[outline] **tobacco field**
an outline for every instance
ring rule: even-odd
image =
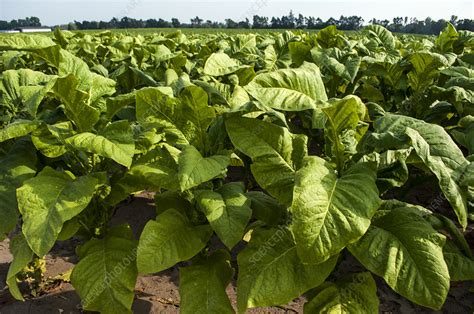
[[[451,285],[474,280],[474,32],[458,31],[449,23],[437,37],[393,34],[381,26],[371,25],[358,32],[344,33],[331,26],[317,32],[183,34],[179,31],[164,33],[67,32],[56,29],[52,35],[0,34],[0,239],[9,238],[12,257],[6,280],[11,296],[22,301],[42,278],[44,258],[57,242],[75,239],[78,262],[61,280],[70,281],[82,301],[82,309],[104,313],[131,313],[137,276],[158,273],[178,265],[181,313],[243,313],[252,308],[282,306],[304,294],[304,313],[379,313],[376,278],[380,278],[399,295],[417,305],[434,310],[442,310]],[[117,207],[145,191],[154,195],[156,218],[148,222],[137,239],[128,225],[111,226]],[[337,267],[350,256],[362,264],[364,271],[341,274]],[[406,195],[418,193],[430,182],[431,202],[418,202]],[[237,306],[232,306],[225,289],[231,284],[237,285]]]

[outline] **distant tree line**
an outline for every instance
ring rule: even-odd
[[[364,19],[359,16],[340,16],[340,19],[331,18],[324,20],[310,16],[296,15],[291,11],[288,15],[270,18],[264,16],[254,15],[252,21],[248,19],[241,21],[236,21],[232,19],[226,19],[225,22],[218,22],[209,20],[205,20],[197,16],[190,19],[190,23],[181,23],[178,19],[174,18],[170,21],[159,19],[149,19],[145,20],[126,17],[119,19],[113,18],[109,22],[99,21],[75,21],[67,26],[71,30],[80,29],[104,29],[127,28],[211,28],[234,29],[241,28],[248,29],[252,28],[257,29],[321,29],[331,25],[336,25],[339,30],[358,30],[364,26]],[[390,20],[384,20],[372,19],[367,23],[381,25],[393,32],[424,34],[438,34],[445,27],[448,20],[440,19],[435,21],[429,17],[423,20],[418,20],[417,18],[397,17]],[[449,21],[459,30],[467,30],[474,31],[474,20],[470,19],[460,19],[456,16],[451,16]]]
[[[226,19],[225,22],[219,22],[202,19],[198,16],[191,18],[189,23],[182,23],[177,18],[173,18],[169,21],[162,19],[136,19],[128,17],[124,17],[120,19],[113,18],[109,21],[76,21],[69,23],[66,27],[70,30],[103,29],[157,28],[213,28],[232,29],[241,28],[248,29],[252,28],[257,29],[321,29],[333,24],[342,30],[358,30],[364,26],[364,19],[359,16],[341,16],[339,19],[331,18],[324,20],[310,16],[296,15],[291,11],[288,15],[270,18],[264,16],[254,15],[252,21],[248,19],[241,21],[235,21],[232,19]],[[372,19],[367,23],[381,25],[393,32],[424,34],[437,34],[445,27],[448,20],[440,19],[435,21],[429,17],[423,20],[418,20],[417,18],[397,17],[390,20],[384,20]],[[0,20],[0,30],[4,30],[13,29],[19,27],[38,27],[42,25],[38,17],[28,17],[24,19],[5,21]],[[467,30],[474,31],[474,20],[470,19],[460,19],[456,16],[451,16],[449,21],[459,30]]]
[[[24,19],[12,20],[10,21],[0,20],[0,30],[7,30],[14,29],[20,27],[40,27],[42,26],[39,18],[34,16],[32,17],[27,17]]]

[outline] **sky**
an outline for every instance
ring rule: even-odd
[[[38,16],[44,25],[53,25],[62,24],[76,20],[109,20],[114,17],[119,18],[126,16],[145,19],[152,18],[170,20],[174,17],[178,18],[181,22],[188,22],[191,17],[198,16],[204,20],[223,21],[227,18],[242,20],[247,17],[251,20],[253,15],[274,16],[286,15],[291,9],[296,14],[300,13],[306,16],[313,16],[325,19],[332,17],[338,18],[342,15],[355,15],[362,16],[367,23],[372,18],[392,20],[395,16],[414,17],[424,19],[428,16],[434,19],[449,19],[452,14],[462,18],[474,19],[474,1],[456,0],[377,0],[299,0],[295,1],[271,0],[209,0],[205,1],[189,0],[107,0],[103,1],[89,0],[0,0],[0,20],[7,20],[23,18],[27,16]]]

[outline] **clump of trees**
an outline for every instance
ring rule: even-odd
[[[40,27],[42,26],[39,18],[37,17],[31,16],[33,17],[27,17],[24,19],[12,20],[10,21],[0,20],[0,30],[7,30],[14,29],[20,27]]]
[[[142,28],[211,28],[234,29],[241,28],[248,29],[252,28],[257,29],[321,29],[334,24],[339,30],[358,30],[364,26],[364,19],[359,16],[342,16],[338,19],[332,17],[324,21],[319,17],[296,15],[290,10],[289,14],[279,17],[269,17],[254,15],[252,21],[248,19],[241,21],[235,21],[232,19],[225,19],[225,22],[220,22],[203,19],[197,16],[190,19],[190,23],[182,23],[177,18],[173,18],[169,21],[162,19],[136,19],[128,17],[124,17],[120,19],[113,18],[109,21],[75,21],[68,24],[67,28],[71,30],[100,29],[119,29]],[[434,20],[429,17],[423,20],[418,20],[417,18],[397,17],[390,20],[386,20],[371,19],[367,23],[381,25],[393,32],[423,34],[438,34],[445,26],[448,21],[443,19]],[[28,17],[24,19],[8,21],[0,21],[0,30],[5,30],[28,26],[37,27],[42,26],[38,17]],[[459,30],[467,30],[474,31],[474,20],[470,19],[460,19],[456,16],[452,16],[449,21]]]
[[[381,20],[373,19],[368,22],[371,24],[376,24],[381,25],[393,32],[409,33],[424,34],[438,34],[446,25],[447,21],[443,19],[438,20],[434,20],[428,17],[424,20],[419,20],[416,18],[400,17],[396,17],[392,21],[386,20]],[[456,16],[452,15],[449,21],[459,30],[465,30],[474,31],[474,20],[470,19],[460,19]]]

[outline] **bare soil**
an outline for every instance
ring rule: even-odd
[[[82,313],[80,306],[80,299],[69,283],[62,283],[44,292],[44,295],[34,298],[30,297],[24,302],[20,302],[11,298],[4,284],[9,264],[12,258],[8,248],[10,241],[4,240],[0,245],[0,314],[47,313]],[[179,283],[179,266],[155,275],[139,277],[135,289],[136,295],[133,307],[133,313],[179,313],[180,300],[178,287]],[[376,278],[380,303],[380,313],[474,313],[474,294],[469,291],[473,282],[453,283],[446,303],[442,311],[434,311],[414,305],[402,297],[393,292],[380,278]],[[136,236],[140,234],[147,221],[155,217],[155,210],[151,194],[142,194],[131,202],[122,206],[118,211],[112,222],[115,225],[129,222]],[[47,268],[46,278],[66,272],[78,261],[73,249],[78,242],[73,240],[58,243],[46,258]],[[302,313],[306,299],[302,297],[283,307],[264,308],[249,310],[248,313]],[[346,253],[344,259],[338,267],[337,275],[351,272],[364,271],[363,267],[353,258]],[[233,305],[236,306],[236,292],[235,282],[227,287],[227,292]]]

